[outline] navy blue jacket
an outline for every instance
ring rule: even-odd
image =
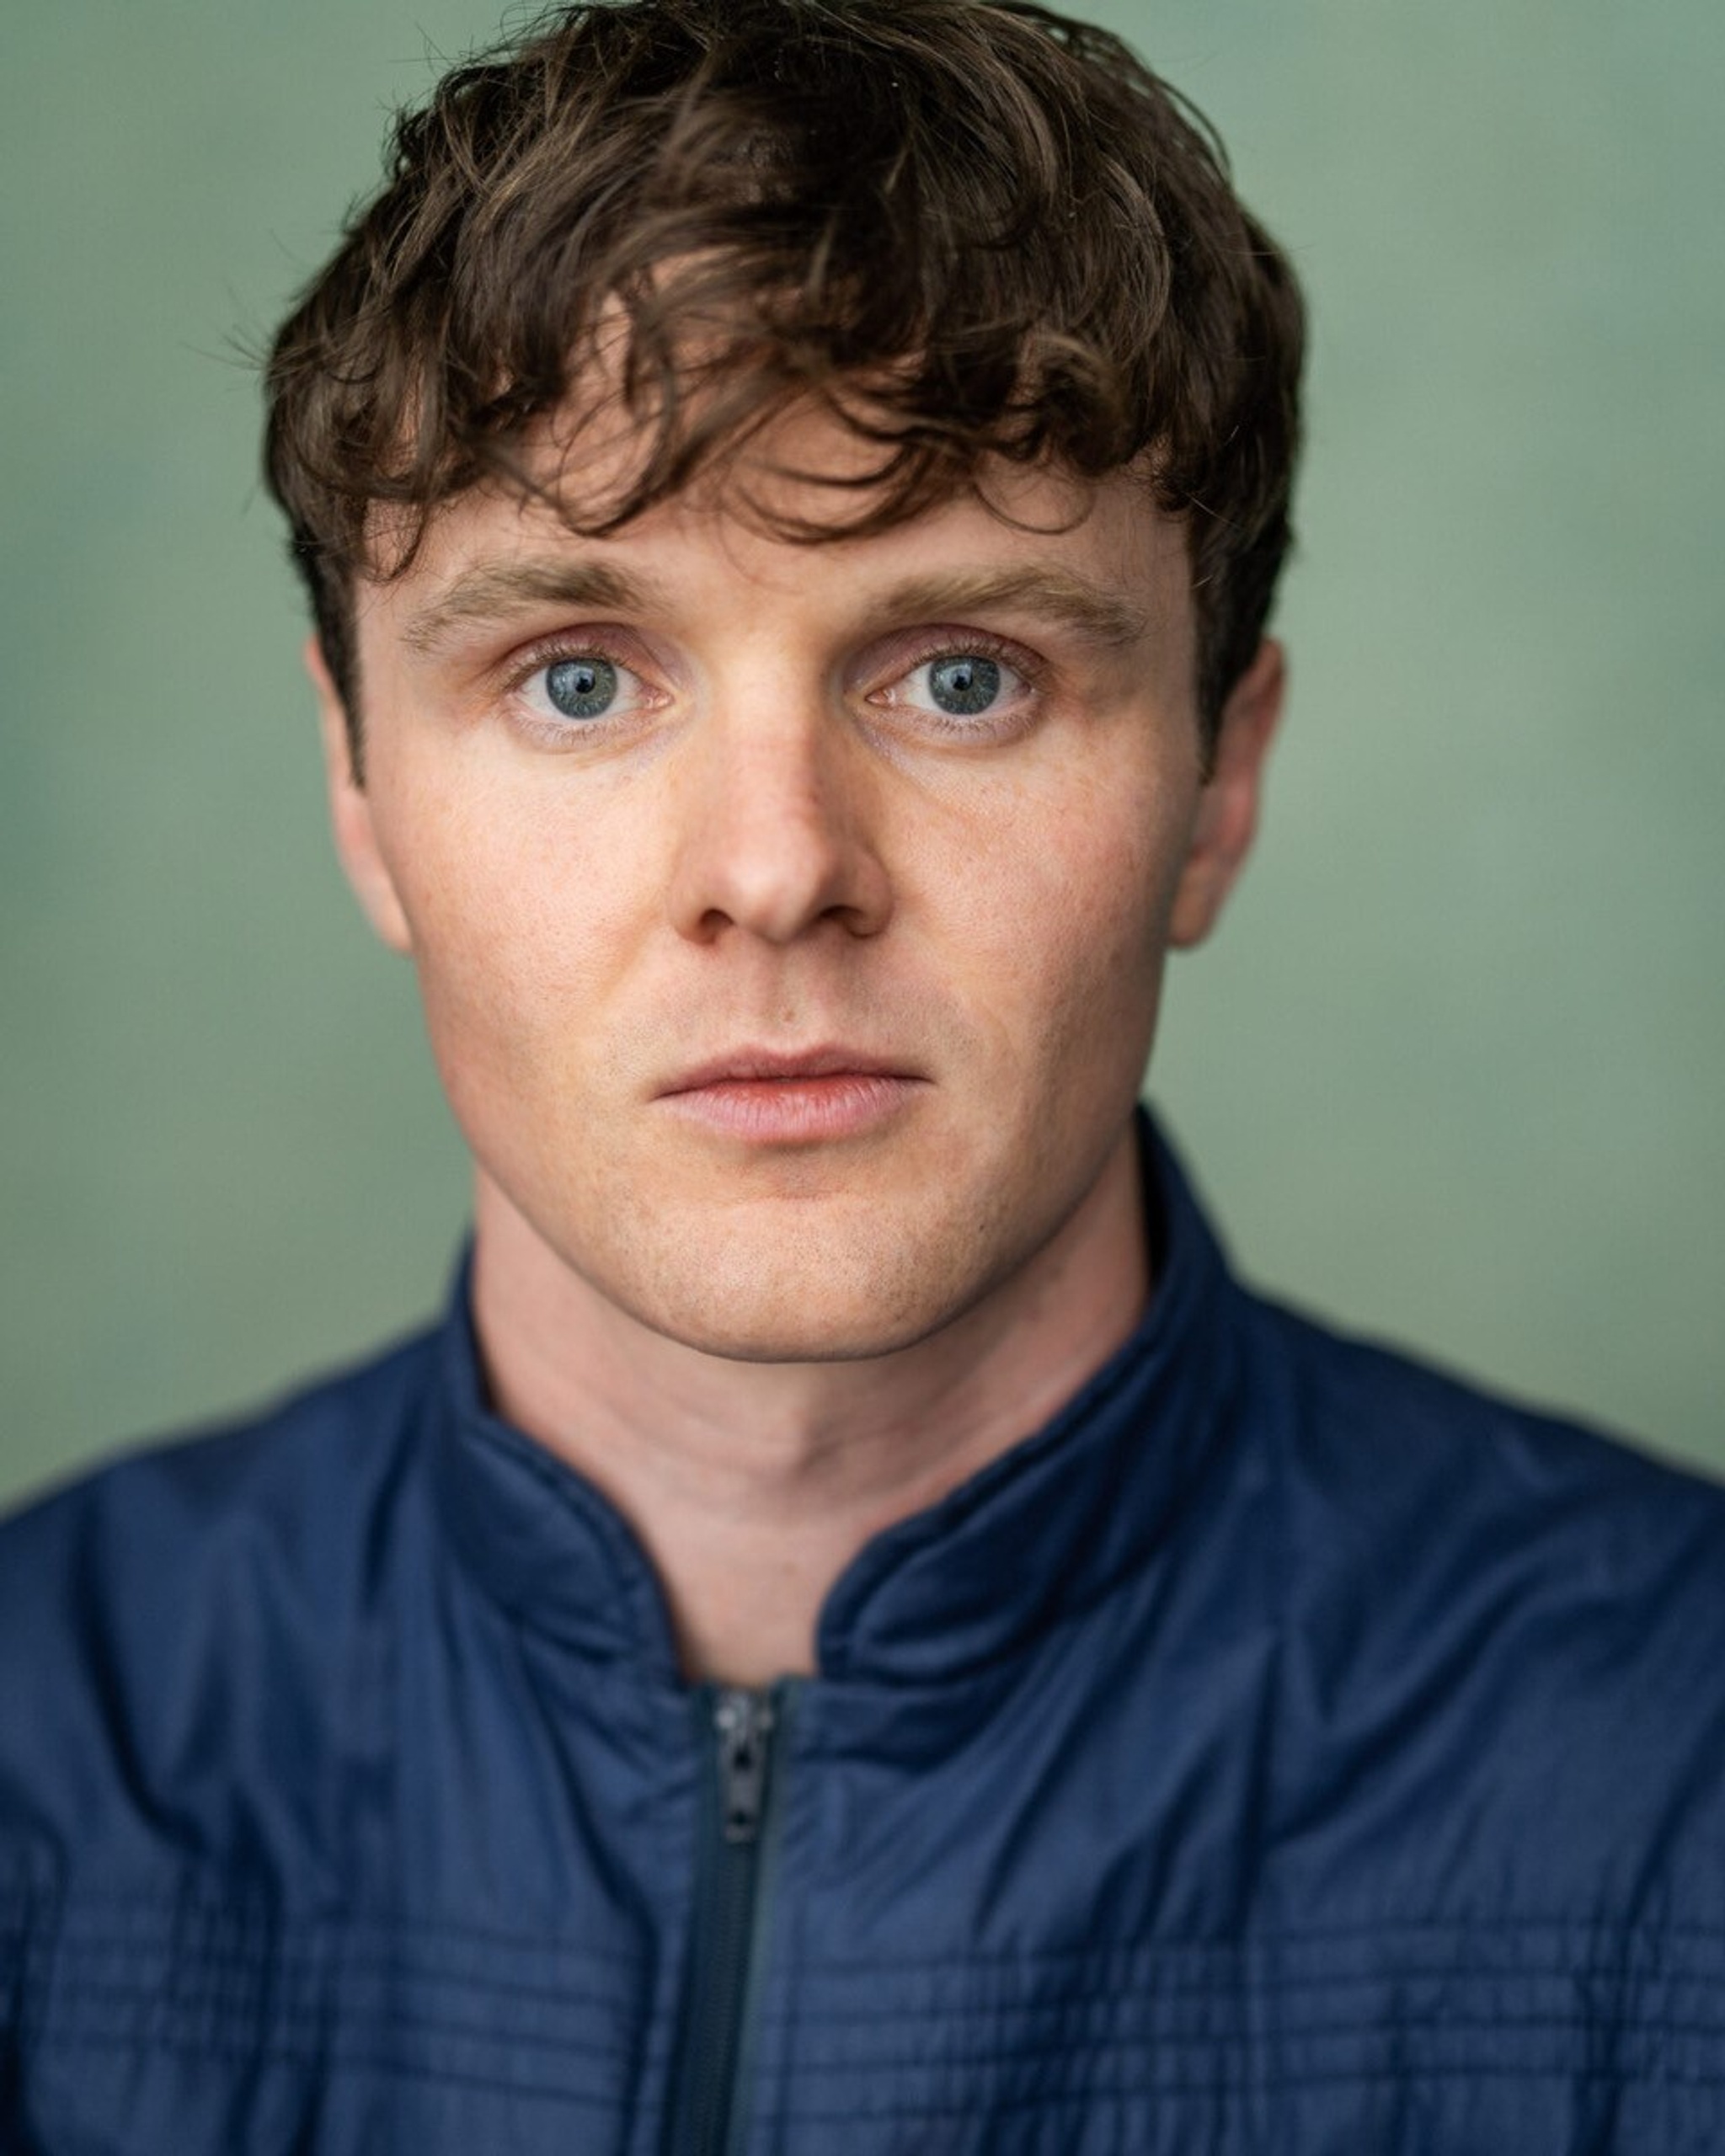
[[[834,1588],[819,1626],[819,1676],[753,1696],[683,1684],[655,1579],[627,1528],[590,1487],[487,1412],[462,1296],[439,1330],[238,1432],[123,1462],[0,1529],[0,2146],[8,2156],[1719,2156],[1725,2132],[1725,1492],[1303,1322],[1236,1286],[1172,1166],[1162,1160],[1163,1271],[1144,1326],[1053,1422],[934,1508],[881,1534]]]

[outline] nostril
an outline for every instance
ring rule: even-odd
[[[813,711],[801,718],[729,702],[711,714],[681,766],[669,910],[680,933],[707,942],[728,928],[780,945],[816,930],[855,936],[873,933],[891,914],[891,895],[880,842],[895,804],[879,771],[859,766],[843,732]]]
[[[890,888],[883,865],[871,848],[850,844],[820,852],[785,844],[767,856],[750,857],[721,847],[707,861],[681,862],[671,895],[671,911],[683,931],[708,941],[729,927],[774,942],[785,942],[825,927],[858,937],[877,933],[891,913]]]

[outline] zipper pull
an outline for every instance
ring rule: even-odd
[[[770,1738],[775,1719],[772,1699],[766,1693],[729,1688],[718,1693],[714,1707],[714,1723],[718,1748],[718,1774],[724,1840],[735,1845],[753,1843],[759,1831],[763,1810],[770,1753]]]

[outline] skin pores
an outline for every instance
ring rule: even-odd
[[[366,758],[364,787],[353,784],[329,710],[335,825],[347,867],[381,934],[414,959],[439,1069],[478,1167],[479,1255],[570,1326],[638,1329],[709,1358],[786,1364],[891,1357],[975,1326],[1129,1328],[1145,1293],[1128,1123],[1151,1043],[1166,952],[1207,932],[1248,841],[1279,682],[1273,647],[1234,696],[1212,779],[1203,779],[1184,536],[1130,475],[1087,488],[1049,473],[1012,473],[995,489],[1012,522],[966,497],[880,536],[808,546],[772,539],[730,514],[722,488],[671,501],[602,542],[574,536],[545,504],[477,490],[441,512],[406,576],[360,586],[357,625]],[[851,452],[828,420],[799,421],[795,462],[841,463]]]

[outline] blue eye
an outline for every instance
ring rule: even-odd
[[[980,633],[974,646],[967,649],[960,631],[941,638],[946,645],[870,694],[869,700],[909,714],[918,714],[937,731],[954,738],[994,739],[1033,723],[1039,707],[1039,693],[1024,665],[990,648],[993,640]]]
[[[553,709],[563,718],[577,720],[591,720],[607,715],[617,701],[619,691],[619,670],[611,661],[597,655],[586,655],[558,660],[546,668],[543,677],[547,698]]]
[[[1001,686],[1001,667],[995,660],[976,654],[958,654],[931,663],[927,669],[929,692],[936,707],[950,715],[965,717],[979,715],[988,710],[998,699]]]

